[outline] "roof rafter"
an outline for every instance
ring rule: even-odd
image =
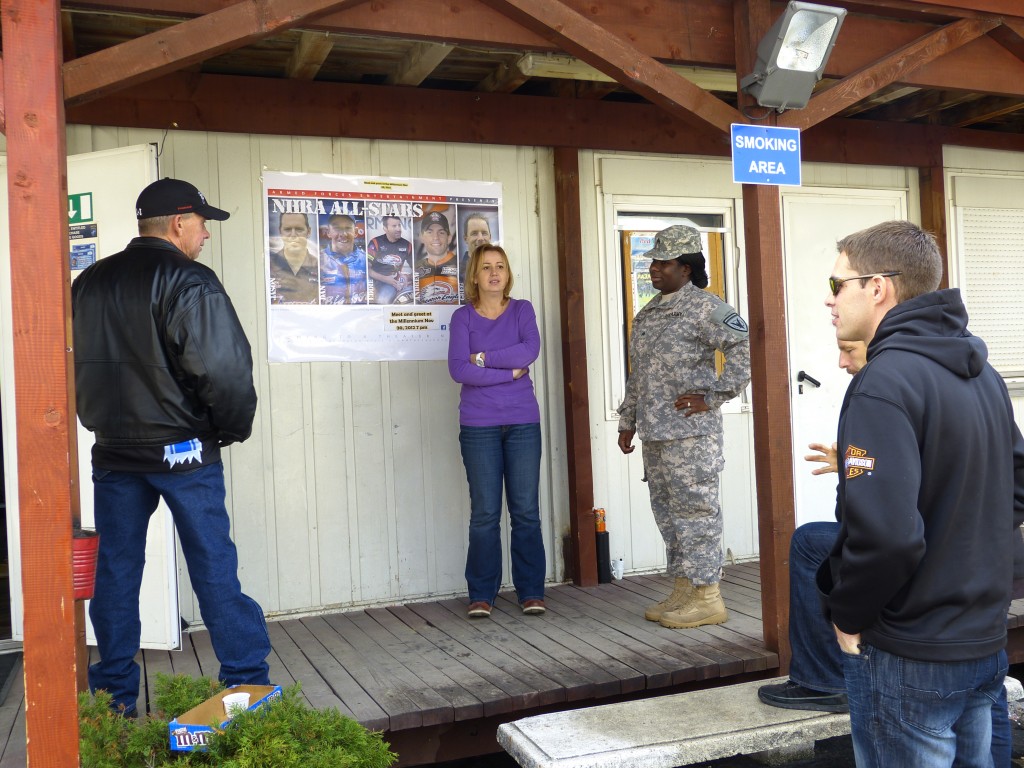
[[[422,83],[437,67],[452,50],[454,46],[442,43],[428,42],[418,42],[412,46],[399,65],[395,73],[387,79],[387,85],[397,85],[416,86]]]
[[[60,17],[61,37],[63,57],[63,61],[66,62],[77,58],[77,53],[73,25],[70,12],[63,10]]]
[[[485,3],[526,27],[550,39],[561,47],[672,114],[692,124],[708,126],[728,134],[730,123],[746,121],[737,110],[672,71],[668,67],[640,51],[620,38],[558,0],[484,0]]]
[[[1024,22],[1009,20],[1004,19],[1003,26],[993,30],[989,34],[994,40],[1019,59],[1024,60]]]
[[[934,113],[953,108],[973,98],[970,93],[961,91],[946,91],[920,91],[906,98],[863,111],[860,115],[867,119],[888,122],[914,122]]]
[[[340,34],[392,37],[442,42],[459,46],[489,46],[508,51],[562,53],[547,37],[525,27],[480,0],[447,0],[431,3],[420,0],[388,0],[384,2],[366,2],[322,15],[303,28]],[[731,70],[735,64],[733,0],[643,0],[643,13],[636,12],[636,3],[593,3],[588,0],[561,0],[563,4],[660,62]],[[1001,14],[1008,28],[1024,28],[1024,3],[1019,0],[956,0],[939,4],[906,0],[844,0],[844,4],[859,9],[848,16],[838,43],[830,59],[827,77],[843,78],[934,29],[937,19],[978,18],[1002,4],[1014,8]],[[952,88],[1024,96],[1024,65],[998,80],[994,75],[993,57],[1007,52],[993,39],[966,48],[914,72],[903,84],[923,88]],[[90,11],[142,13],[185,18],[228,7],[234,0],[68,0],[67,5]],[[686,36],[668,34],[671,29],[688,29]],[[777,10],[782,0],[773,0]]]
[[[943,10],[951,12],[969,11],[1007,15],[1020,15],[1021,9],[1018,0],[866,0],[873,5],[905,9],[911,9],[917,12],[923,12],[929,10]]]
[[[293,50],[285,69],[288,78],[310,80],[314,79],[333,48],[334,44],[328,33],[303,31],[297,44]]]
[[[902,47],[891,54],[853,73],[811,99],[803,110],[788,112],[779,117],[778,125],[804,130],[834,115],[867,96],[899,80],[908,73],[984,35],[1001,24],[998,18],[982,19],[963,19],[935,30]]]
[[[1024,110],[1024,100],[1015,98],[985,97],[980,99],[940,113],[939,120],[942,125],[961,128],[987,121]]]
[[[483,80],[479,82],[474,90],[484,92],[511,93],[528,80],[529,76],[524,73],[519,61],[524,57],[517,57],[516,59],[502,62]]]
[[[311,18],[357,5],[366,0],[242,0],[230,6],[66,63],[63,68],[65,102],[74,104],[174,71],[224,52],[242,47],[250,42],[294,26]]]

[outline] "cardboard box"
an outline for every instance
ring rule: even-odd
[[[274,699],[281,697],[282,691],[280,686],[239,685],[223,690],[202,703],[169,722],[169,746],[172,751],[205,751],[208,739],[213,732],[221,730],[230,723],[231,718],[226,715],[222,700],[225,695],[236,692],[248,692],[250,696],[249,711],[257,709]]]

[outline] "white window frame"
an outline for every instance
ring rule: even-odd
[[[620,250],[621,232],[628,227],[620,225],[619,216],[625,214],[647,214],[677,217],[696,214],[721,216],[724,226],[705,230],[724,233],[724,283],[726,299],[743,317],[747,317],[745,285],[740,281],[735,203],[734,199],[623,195],[604,195],[603,220],[606,224],[604,242],[605,256],[601,261],[601,294],[609,311],[603,314],[604,325],[603,366],[607,397],[605,417],[607,421],[618,421],[619,416],[616,409],[623,399],[625,391],[625,353],[622,342],[625,323],[623,295],[624,289]],[[749,410],[749,394],[745,392],[741,397],[722,406],[723,412],[738,412]]]

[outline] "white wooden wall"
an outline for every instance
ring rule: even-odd
[[[457,387],[448,377],[445,362],[267,364],[261,178],[262,169],[501,181],[504,195],[503,241],[513,260],[517,296],[532,300],[537,309],[544,345],[533,374],[541,404],[544,439],[541,497],[549,580],[562,580],[561,540],[568,530],[567,489],[551,156],[548,149],[179,132],[71,126],[67,135],[70,154],[162,141],[161,174],[190,180],[233,217],[213,227],[214,236],[201,257],[221,275],[253,346],[259,406],[251,439],[227,451],[228,505],[240,554],[242,586],[272,615],[463,593],[468,494],[457,441]],[[615,447],[616,422],[608,413],[621,393],[623,364],[620,274],[609,199],[616,196],[710,201],[730,211],[732,235],[728,299],[746,315],[742,206],[727,161],[711,159],[582,152],[580,162],[592,437],[596,503],[608,510],[613,558],[623,557],[629,571],[653,570],[664,566],[664,548],[652,518],[639,457],[627,460]],[[722,479],[727,545],[738,560],[757,555],[752,420],[747,399],[726,413],[727,468]],[[814,164],[804,166],[804,186],[908,189],[911,211],[919,209],[915,175],[905,169]],[[993,168],[991,156],[960,149],[946,164]],[[188,621],[199,619],[180,557],[182,611]],[[1024,391],[1014,398],[1019,421],[1024,410]],[[1010,158],[1024,168],[1024,156]]]
[[[148,142],[163,143],[160,174],[189,180],[232,215],[227,222],[211,225],[213,236],[201,259],[217,271],[234,303],[253,348],[259,405],[251,439],[227,451],[228,505],[240,557],[242,586],[270,615],[465,593],[464,568],[469,508],[468,491],[458,445],[458,386],[450,380],[445,362],[267,364],[261,170],[275,170],[498,181],[503,184],[502,242],[511,255],[517,297],[531,299],[537,310],[543,342],[541,358],[532,371],[541,407],[544,440],[540,494],[549,581],[563,578],[561,538],[568,529],[564,425],[551,155],[547,149],[204,133],[169,132],[74,126],[68,132],[69,155]],[[183,615],[190,621],[199,621],[183,561],[179,556]]]

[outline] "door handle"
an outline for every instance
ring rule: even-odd
[[[797,373],[797,381],[801,383],[805,381],[814,386],[815,387],[820,387],[821,385],[820,381],[807,374],[805,371],[802,370]]]

